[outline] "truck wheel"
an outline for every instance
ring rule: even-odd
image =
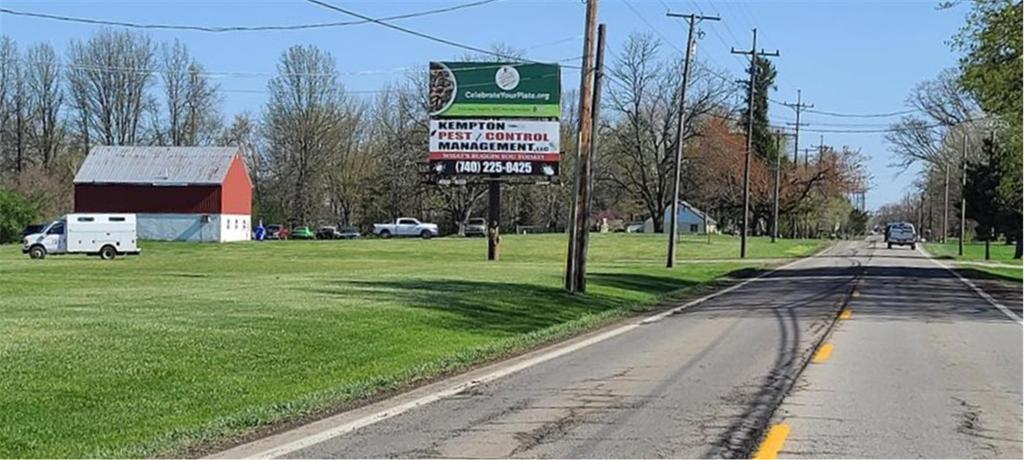
[[[887,243],[887,245],[888,249],[892,249],[893,247],[892,243]]]
[[[45,247],[37,245],[30,248],[29,255],[31,259],[44,259],[47,253]]]
[[[431,232],[428,230],[423,230],[420,235],[422,239],[429,239],[433,236]]]
[[[105,245],[100,250],[99,255],[102,260],[111,260],[115,258],[117,253],[115,248],[109,245]]]
[[[387,239],[391,237],[391,235],[390,231],[386,230],[382,230],[379,235],[382,239]]]
[[[911,244],[911,248],[912,250],[916,250],[916,244]]]

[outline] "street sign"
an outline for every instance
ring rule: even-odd
[[[555,64],[526,63],[444,62],[430,62],[430,75],[429,109],[431,118],[458,117],[558,118],[560,114],[560,67]]]
[[[560,157],[560,125],[558,121],[519,120],[453,119],[431,119],[430,124],[429,156],[431,172],[440,175],[532,175],[557,176]]]

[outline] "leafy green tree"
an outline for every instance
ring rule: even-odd
[[[753,118],[752,145],[753,153],[761,158],[774,159],[776,152],[775,135],[770,128],[768,114],[769,106],[768,95],[770,90],[774,89],[777,72],[771,61],[766,58],[757,57],[755,63],[757,76],[753,101]],[[742,118],[745,130],[749,119],[747,114],[749,105],[749,80],[743,83],[743,101]]]
[[[990,162],[991,174],[998,177],[995,199],[987,203],[999,205],[1007,215],[1016,216],[1010,235],[1017,240],[1016,258],[1021,258],[1024,247],[1020,214],[1022,206],[1022,115],[1024,111],[1024,100],[1022,96],[1022,3],[1018,0],[973,0],[967,22],[954,39],[954,44],[963,54],[960,60],[961,85],[976,98],[985,112],[999,116],[1005,127],[999,135],[999,146],[995,150],[996,157]]]
[[[37,216],[37,205],[23,195],[13,191],[0,189],[0,244],[17,242],[19,240],[21,231],[24,227],[32,222]]]

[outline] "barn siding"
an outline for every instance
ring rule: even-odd
[[[240,155],[236,155],[232,161],[224,180],[222,183],[221,204],[221,212],[228,214],[234,214],[247,215],[251,214],[252,200],[252,184],[246,166]]]
[[[220,185],[160,186],[120,184],[76,184],[74,206],[76,212],[103,212],[213,214],[221,213]]]

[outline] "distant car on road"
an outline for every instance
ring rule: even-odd
[[[487,232],[487,223],[485,218],[470,218],[464,228],[464,235],[468,237],[471,236],[486,236]]]
[[[394,236],[414,237],[418,236],[424,239],[429,239],[439,234],[437,225],[432,223],[422,223],[415,218],[403,217],[395,220],[395,223],[373,224],[373,233],[378,236],[385,239]]]
[[[885,232],[885,239],[888,249],[892,249],[895,246],[910,246],[912,250],[916,250],[917,235],[914,226],[909,223],[895,223],[887,225]]]
[[[282,225],[272,224],[266,226],[266,239],[286,240],[289,236],[289,232],[287,228]]]
[[[316,234],[312,231],[310,227],[306,226],[301,226],[293,229],[289,236],[293,239],[303,239],[307,240],[316,239]]]

